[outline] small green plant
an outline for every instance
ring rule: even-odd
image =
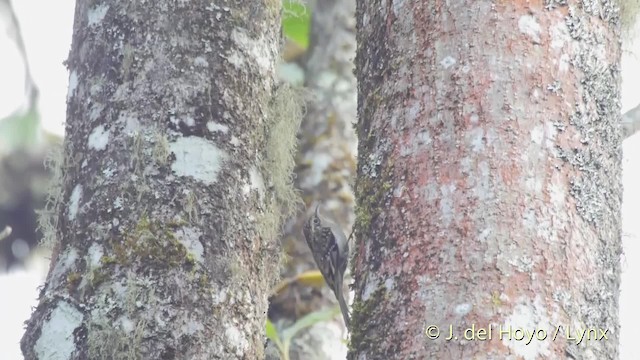
[[[267,320],[266,329],[266,335],[277,347],[282,360],[289,360],[289,352],[292,340],[298,332],[317,323],[330,320],[336,317],[340,312],[339,307],[335,306],[335,307],[323,309],[309,314],[301,318],[292,325],[292,326],[285,329],[279,334],[277,330],[271,321]]]
[[[283,2],[283,8],[282,25],[284,34],[304,49],[308,48],[309,42],[309,32],[311,21],[311,15],[309,10],[302,1],[296,0],[290,0]]]

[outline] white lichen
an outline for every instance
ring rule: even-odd
[[[392,2],[393,4],[393,5],[392,9],[395,16],[397,16],[401,14],[401,11],[403,7],[405,4],[405,0],[396,0]]]
[[[201,263],[204,258],[204,248],[200,240],[202,234],[197,228],[193,227],[184,227],[176,231],[176,238],[185,248],[189,254],[193,257],[196,262]]]
[[[450,68],[452,66],[456,63],[456,59],[451,56],[446,56],[445,58],[441,60],[440,64],[446,69]]]
[[[96,268],[100,266],[100,262],[103,255],[104,255],[104,251],[101,245],[97,244],[98,243],[93,243],[89,248],[87,254],[88,263],[90,268]]]
[[[392,278],[387,278],[384,283],[385,288],[387,291],[391,291],[394,290],[395,286],[394,279]]]
[[[441,195],[440,202],[440,209],[441,217],[442,221],[445,226],[449,226],[454,219],[455,214],[454,211],[454,198],[456,190],[456,185],[452,183],[450,184],[444,184],[440,186]]]
[[[536,229],[538,225],[537,218],[536,214],[534,209],[528,208],[530,209],[526,209],[523,213],[523,226],[527,229],[532,230]]]
[[[520,31],[532,40],[532,43],[539,44],[541,40],[540,38],[541,26],[533,16],[529,15],[524,15],[519,18],[518,25]]]
[[[82,197],[83,191],[82,185],[77,184],[72,191],[69,201],[68,213],[67,213],[69,221],[74,221],[77,215],[79,208],[80,201]]]
[[[123,198],[119,196],[114,201],[113,205],[116,210],[122,210],[123,208],[123,202],[124,202]]]
[[[504,345],[510,348],[513,354],[526,360],[533,360],[548,357],[550,353],[549,346],[553,342],[548,338],[544,340],[539,340],[535,337],[530,341],[530,336],[538,330],[551,331],[548,316],[538,296],[532,304],[526,304],[524,299],[520,304],[515,305],[512,313],[501,326],[501,329],[508,332],[503,333],[501,337]],[[518,340],[523,334],[525,339]],[[550,338],[552,334],[547,334]]]
[[[221,124],[216,123],[212,121],[208,121],[210,122],[207,122],[207,129],[211,132],[218,132],[227,133],[228,129],[228,126]]]
[[[170,150],[175,156],[175,160],[172,166],[172,170],[179,176],[191,177],[206,184],[212,184],[216,182],[218,174],[222,168],[224,162],[227,158],[227,154],[212,142],[199,137],[182,137],[169,144]]]
[[[558,64],[558,69],[560,73],[561,74],[565,73],[569,70],[570,64],[570,56],[567,54],[562,54],[560,57]]]
[[[379,284],[379,282],[375,276],[369,276],[365,281],[364,288],[361,301],[368,301],[374,293],[378,288]]]
[[[126,334],[131,334],[136,329],[136,325],[135,324],[129,317],[125,316],[121,316],[115,323],[119,324],[119,328]]]
[[[124,124],[123,132],[129,136],[132,136],[139,133],[141,129],[141,125],[136,115],[128,112],[124,112],[119,115],[118,122]]]
[[[399,184],[398,186],[394,188],[393,192],[393,196],[397,198],[399,198],[403,195],[405,188],[404,184]]]
[[[194,58],[194,65],[198,67],[207,67],[209,64],[205,56],[198,56]]]
[[[569,194],[569,190],[564,182],[556,172],[555,172],[549,185],[549,192],[551,203],[556,209],[561,210],[565,209],[567,203],[566,198]],[[565,211],[560,211],[558,215],[565,215]]]
[[[265,193],[265,187],[264,180],[257,168],[251,167],[249,171],[249,182],[243,186],[243,194],[248,195],[252,191],[257,191],[261,198]]]
[[[181,335],[191,336],[198,333],[202,332],[204,330],[204,326],[202,323],[191,320],[187,320],[181,327],[180,329]]]
[[[103,20],[106,15],[109,8],[109,6],[105,4],[101,4],[88,10],[87,15],[88,25],[89,27],[94,26],[98,24]]]
[[[480,127],[469,130],[466,135],[468,143],[473,151],[477,153],[482,152],[485,148],[484,139],[485,141],[485,136],[484,129]]]
[[[69,77],[68,92],[67,97],[67,101],[70,101],[71,97],[73,97],[77,88],[78,84],[78,76],[77,72],[74,70],[70,73]]]
[[[191,116],[186,116],[182,118],[181,117],[181,122],[185,124],[187,126],[191,127],[195,126],[195,119]]]
[[[462,303],[457,305],[456,305],[454,309],[455,314],[459,316],[460,317],[462,317],[470,313],[474,306],[470,303]]]
[[[537,125],[532,129],[531,134],[531,138],[532,142],[538,145],[541,145],[544,138],[544,130],[542,125]]]
[[[93,149],[100,151],[105,150],[107,145],[109,141],[110,134],[110,130],[106,130],[104,125],[101,124],[92,130],[92,131],[88,138],[88,148]]]
[[[111,168],[104,168],[102,171],[103,176],[107,179],[112,178],[115,173],[115,169]]]
[[[92,122],[98,119],[102,112],[104,108],[104,105],[98,104],[93,104],[89,112],[89,121]]]
[[[257,65],[260,71],[267,74],[274,73],[275,69],[275,56],[269,52],[269,47],[264,46],[265,40],[263,37],[255,39],[252,38],[248,35],[246,30],[234,28],[231,35],[231,38],[238,46],[242,50],[240,55],[235,51],[229,56],[235,60],[228,59],[236,66],[240,68],[244,71],[244,65],[245,61]]]
[[[53,310],[49,318],[42,326],[40,335],[35,344],[34,349],[38,359],[61,360],[71,359],[71,356],[76,349],[75,342],[74,331],[81,325],[83,317],[82,313],[65,301],[60,301]]]
[[[59,282],[62,275],[68,272],[75,263],[79,257],[78,252],[75,248],[69,248],[69,249],[60,254],[50,276],[51,281],[48,283],[52,284],[56,284]]]
[[[551,48],[556,49],[561,49],[564,45],[564,44],[569,42],[570,40],[569,30],[564,22],[560,22],[555,25],[551,26],[550,30],[551,42]]]
[[[248,348],[249,344],[246,338],[241,330],[234,326],[230,324],[225,324],[225,335],[230,345],[236,350],[235,354],[238,356],[242,356]]]
[[[218,305],[223,303],[227,301],[227,288],[222,288],[220,289],[215,289],[211,292],[212,302],[213,305]]]

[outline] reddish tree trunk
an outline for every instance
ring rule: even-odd
[[[355,263],[356,292],[351,359],[442,359],[513,356],[523,359],[550,358],[616,358],[618,349],[618,297],[620,260],[621,142],[619,127],[619,14],[614,1],[588,2],[568,1],[566,6],[557,1],[535,2],[493,1],[406,1],[394,2],[358,1],[359,150]],[[580,330],[596,330],[578,344]]]

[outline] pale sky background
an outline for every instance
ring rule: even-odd
[[[40,112],[45,130],[61,134],[65,117],[68,73],[63,65],[70,49],[75,1],[71,0],[46,1],[42,0],[12,0],[19,19],[33,77],[40,91]],[[638,360],[637,337],[640,322],[640,308],[637,303],[640,298],[640,246],[638,239],[640,232],[640,149],[640,133],[624,142],[623,179],[624,186],[623,225],[625,256],[623,263],[621,305],[621,360]],[[22,324],[30,315],[31,307],[36,305],[37,288],[46,273],[46,265],[40,265],[35,270],[14,272],[8,275],[0,275],[0,360],[22,360],[18,344],[23,332]],[[0,31],[0,119],[19,107],[23,99],[24,72],[20,57],[4,31]],[[622,102],[623,113],[640,103],[640,41],[636,40],[632,45],[626,44],[622,64]],[[640,35],[640,25],[635,32]]]

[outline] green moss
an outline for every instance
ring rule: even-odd
[[[116,257],[106,256],[102,256],[100,259],[101,264],[104,265],[109,265],[116,264],[117,262],[115,258]]]
[[[104,265],[120,265],[145,264],[145,267],[154,266],[160,268],[186,266],[191,266],[195,265],[195,259],[184,246],[175,236],[175,227],[163,223],[158,221],[151,221],[147,215],[143,215],[131,230],[123,231],[123,239],[119,240],[115,239],[111,241],[113,256],[103,256],[100,262]]]
[[[392,187],[392,183],[388,181],[387,181],[382,184],[382,188],[384,192],[388,192]]]
[[[357,205],[355,211],[356,219],[355,223],[356,221],[357,226],[364,229],[365,228],[369,228],[371,223],[372,217],[370,209],[368,206],[361,205]]]
[[[100,286],[104,281],[108,279],[108,274],[100,269],[92,269],[89,276],[89,283],[94,289]]]
[[[196,195],[193,191],[189,191],[181,200],[181,201],[189,223],[196,225],[200,224],[200,214],[199,207]]]
[[[170,155],[169,142],[167,136],[156,131],[153,136],[155,140],[152,152],[152,156],[155,161],[161,166],[165,166],[168,164]]]
[[[142,359],[141,352],[141,345],[146,324],[144,321],[138,321],[133,333],[125,332],[118,327],[105,321],[91,322],[88,326],[88,336],[87,340],[88,346],[89,358],[100,360],[135,360]]]
[[[196,262],[194,255],[191,252],[187,252],[186,256],[185,257],[185,263],[188,265],[193,266],[197,263]]]
[[[198,279],[198,283],[200,287],[204,289],[208,289],[210,286],[210,281],[208,276],[206,275],[208,274],[201,274]]]
[[[76,288],[81,280],[82,277],[80,273],[76,272],[71,272],[67,274],[67,279],[66,277],[67,283],[67,287],[71,293]]]
[[[185,226],[189,224],[188,222],[181,218],[176,218],[178,219],[174,219],[167,222],[167,225],[172,228],[177,228]]]
[[[351,326],[350,330],[351,330],[349,346],[350,351],[355,350],[354,345],[360,350],[375,347],[381,342],[375,337],[364,335],[367,329],[362,327],[366,324],[367,319],[380,319],[380,309],[382,309],[382,303],[386,300],[388,295],[386,289],[383,287],[378,287],[371,295],[367,301],[355,300],[352,306],[352,323],[356,326]]]
[[[356,187],[356,195],[357,203],[355,211],[356,218],[355,225],[357,233],[367,232],[371,231],[372,220],[380,214],[386,195],[391,191],[393,184],[389,181],[382,182],[382,186],[379,186],[380,181],[387,177],[383,177],[383,179],[369,179],[361,176]],[[390,176],[390,173],[386,174]]]
[[[497,291],[493,291],[491,295],[491,301],[494,306],[498,307],[502,305],[502,301],[500,298],[500,293]]]
[[[145,269],[159,269],[164,270],[174,268],[180,268],[189,271],[190,280],[205,287],[203,291],[208,291],[210,286],[208,277],[203,268],[198,266],[195,255],[191,252],[176,238],[175,231],[187,222],[181,221],[172,221],[165,223],[151,219],[146,215],[142,215],[136,224],[123,231],[122,237],[109,240],[111,254],[102,256],[100,260],[101,267],[91,270],[89,284],[95,288],[111,277],[108,268],[119,266],[129,267],[134,269],[139,266]]]

